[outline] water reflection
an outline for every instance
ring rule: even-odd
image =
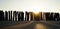
[[[41,24],[36,24],[35,27],[35,29],[47,29],[47,27],[45,25]]]

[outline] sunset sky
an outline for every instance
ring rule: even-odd
[[[4,10],[5,12],[5,10],[9,11],[13,10],[11,11],[34,11],[39,12],[37,11],[49,12],[59,12],[60,10],[60,0],[0,0],[0,10]]]

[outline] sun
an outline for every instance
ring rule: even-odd
[[[32,12],[35,14],[39,14],[39,12],[34,12],[36,11]]]
[[[36,16],[39,16],[40,14],[40,12],[35,12],[35,11],[32,13]]]
[[[35,7],[34,7],[32,11],[35,13],[33,14],[39,14],[40,10],[39,8]]]

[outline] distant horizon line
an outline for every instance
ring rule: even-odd
[[[18,11],[23,12],[35,12],[33,11],[26,11],[14,10],[0,10],[1,11],[5,12],[6,11],[17,11],[20,12]],[[52,11],[36,11],[39,12],[44,12],[55,13],[60,13],[60,12]]]

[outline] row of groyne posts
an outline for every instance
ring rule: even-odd
[[[59,13],[49,12],[39,12],[39,14],[36,13],[36,15],[34,12],[30,12],[24,11],[26,12],[20,11],[4,11],[0,10],[0,21],[42,21],[40,20],[45,21],[59,21],[60,19],[60,14]]]

